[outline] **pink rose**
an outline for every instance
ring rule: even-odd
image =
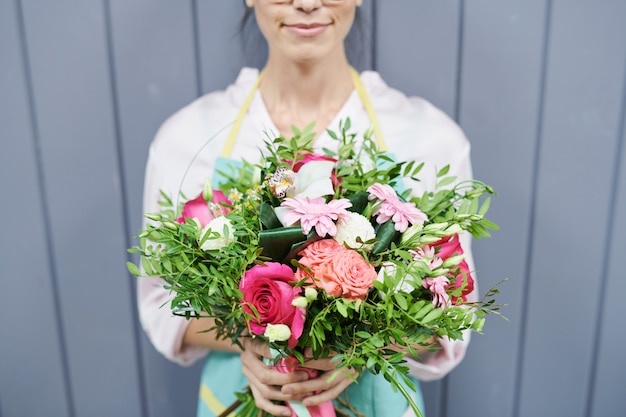
[[[377,277],[377,273],[372,265],[356,251],[344,247],[331,239],[324,239],[313,243],[300,253],[302,257],[299,263],[311,269],[312,275],[308,276],[316,286],[323,289],[329,295],[335,297],[341,297],[349,300],[364,299]],[[296,274],[296,279],[307,278],[307,272],[300,269]]]
[[[198,220],[202,227],[206,226],[215,216],[216,213],[211,211],[210,206],[203,197],[201,192],[195,199],[187,201],[184,205],[181,215],[182,216],[175,220],[179,223],[186,223],[186,219],[194,218]],[[231,204],[230,200],[226,197],[221,190],[214,191],[211,203],[219,207],[218,213],[222,215],[227,214],[228,210],[223,206],[219,205],[219,203],[226,203]]]
[[[454,274],[452,271],[450,274],[451,281],[448,290],[451,291],[459,287],[463,284],[463,279],[465,278],[467,284],[463,287],[461,297],[457,297],[452,297],[452,302],[456,303],[459,298],[465,301],[467,300],[466,296],[474,290],[474,281],[470,273],[469,267],[466,261],[464,259],[453,271],[458,273]],[[458,234],[451,236],[447,236],[430,245],[432,247],[436,249],[436,255],[444,261],[454,255],[463,255],[464,253],[459,238]]]
[[[314,242],[306,247],[306,248],[298,254],[302,257],[299,261],[301,264],[313,270],[317,268],[323,263],[328,261],[333,255],[335,253],[342,250],[346,250],[346,248],[333,239],[323,239]],[[296,272],[296,280],[298,281],[305,277],[307,273],[303,270],[299,269]]]
[[[294,274],[289,266],[273,262],[269,262],[264,265],[256,265],[246,272],[238,287],[243,294],[243,304],[244,312],[250,316],[250,330],[256,334],[264,334],[268,324],[283,324],[289,327],[291,331],[291,335],[288,341],[289,348],[294,348],[303,332],[306,310],[302,308],[293,306],[292,301],[299,296],[302,290],[300,287],[296,288],[291,285],[294,281]],[[256,313],[251,307],[255,309]]]

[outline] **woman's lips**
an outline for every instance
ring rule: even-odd
[[[327,28],[329,24],[296,24],[288,25],[284,25],[287,31],[297,36],[304,37],[314,37],[319,35],[323,33]]]

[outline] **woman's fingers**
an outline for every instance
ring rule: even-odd
[[[271,355],[269,347],[266,343],[256,338],[252,338],[248,337],[243,339],[244,352],[251,353],[251,352],[257,355],[262,357],[271,358]]]
[[[276,404],[271,401],[264,395],[256,384],[249,380],[250,384],[250,388],[254,397],[256,406],[260,409],[265,411],[275,416],[291,416],[291,410],[287,406]]]
[[[244,371],[247,372],[246,376],[251,375],[261,384],[268,385],[279,385],[281,386],[285,384],[308,380],[308,374],[304,371],[297,371],[290,373],[282,373],[268,366],[263,362],[263,358],[259,355],[251,350],[246,349],[240,356]]]
[[[282,392],[286,394],[297,395],[302,395],[305,397],[320,399],[319,403],[329,399],[333,399],[341,393],[353,380],[357,375],[353,369],[342,368],[323,373],[316,378],[301,382],[285,384],[282,388]],[[315,392],[319,394],[310,394]]]
[[[291,394],[282,392],[280,387],[286,384],[300,382],[308,379],[308,375],[305,371],[300,371],[284,374],[266,365],[263,361],[263,355],[269,355],[269,349],[263,342],[244,342],[245,349],[241,354],[242,369],[243,373],[247,378],[256,403],[257,407],[273,415],[279,416],[284,415],[291,416],[291,411],[286,405],[280,404],[276,404],[272,401],[283,401],[301,400],[304,396],[302,393],[298,394]]]
[[[316,394],[310,396],[306,396],[302,400],[303,405],[307,406],[312,406],[320,404],[326,401],[332,400],[338,397],[353,381],[351,378],[341,371],[334,371],[339,372],[344,376],[336,382],[337,383],[326,390],[320,391]],[[339,375],[336,377],[339,378]]]

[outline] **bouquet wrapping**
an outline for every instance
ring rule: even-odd
[[[140,264],[128,263],[129,270],[136,276],[161,276],[172,295],[171,310],[190,319],[213,317],[215,335],[240,345],[243,337],[257,337],[267,342],[275,356],[273,365],[286,371],[306,366],[305,351],[314,358],[332,357],[339,371],[350,369],[357,375],[366,372],[384,375],[385,379],[405,396],[417,415],[422,415],[408,392],[416,387],[407,376],[406,356],[419,357],[419,351],[437,349],[437,338],[462,339],[464,331],[482,331],[485,313],[499,312],[493,298],[499,291],[491,288],[481,301],[469,301],[467,296],[474,290],[474,281],[459,236],[469,233],[477,238],[490,236],[488,230],[498,227],[485,218],[493,188],[477,180],[459,182],[448,174],[449,166],[437,171],[437,188],[415,196],[408,187],[417,180],[424,164],[417,161],[397,161],[393,155],[378,150],[368,131],[359,136],[351,132],[348,118],[337,133],[328,132],[337,142],[337,151],[312,152],[313,128],[295,129],[293,138],[266,139],[260,163],[223,163],[198,196],[177,202],[163,192],[162,211],[145,215],[150,221],[139,234],[140,244],[129,251],[141,254]],[[242,405],[237,412],[240,416],[259,415],[250,392],[237,394]],[[330,411],[309,410],[293,403],[294,415],[329,415]],[[346,401],[341,403],[342,408],[358,413]]]

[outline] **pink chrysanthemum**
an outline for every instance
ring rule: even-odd
[[[375,183],[366,190],[370,193],[368,200],[378,199],[381,204],[373,214],[376,218],[377,223],[382,224],[391,219],[395,225],[395,230],[402,233],[406,231],[410,224],[422,224],[428,219],[426,215],[415,206],[415,204],[401,201],[392,187],[386,184]]]
[[[314,198],[309,198],[296,197],[284,199],[286,200],[280,205],[291,209],[285,216],[284,220],[288,224],[295,224],[299,220],[304,234],[308,234],[314,227],[318,236],[323,237],[327,235],[331,236],[335,236],[337,232],[337,228],[335,222],[337,219],[347,217],[348,213],[346,209],[352,206],[349,200],[345,199],[332,200],[326,204],[324,197]]]
[[[447,306],[449,303],[449,297],[446,291],[450,284],[449,279],[445,276],[437,276],[439,277],[427,278],[423,278],[422,283],[423,287],[427,288],[432,293],[433,297],[432,303],[434,307],[440,306],[443,307]]]

